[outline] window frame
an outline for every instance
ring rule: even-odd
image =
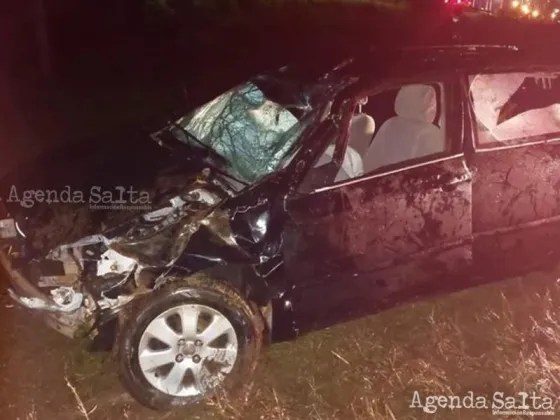
[[[361,89],[347,99],[350,104],[347,114],[338,139],[336,145],[334,156],[344,156],[348,145],[349,129],[351,114],[357,105],[359,98],[368,97],[387,90],[396,89],[408,84],[425,84],[430,85],[439,84],[442,90],[444,103],[441,112],[444,119],[442,121],[446,131],[445,136],[446,150],[441,153],[404,161],[381,167],[355,178],[337,182],[314,190],[313,192],[320,192],[374,179],[456,158],[464,155],[462,138],[463,128],[463,119],[461,109],[461,99],[460,80],[458,75],[431,75],[423,77],[395,79],[370,84]],[[338,165],[343,165],[341,160]]]
[[[471,78],[480,75],[503,75],[519,73],[535,74],[544,72],[551,73],[557,73],[560,78],[560,68],[556,67],[555,68],[531,69],[533,71],[527,71],[527,69],[511,69],[500,71],[486,71],[478,73],[474,73],[470,72],[465,74],[464,81],[466,88],[466,100],[472,122],[472,127],[473,147],[476,152],[480,152],[500,150],[543,144],[547,144],[551,143],[560,142],[560,130],[553,133],[531,136],[522,137],[504,141],[496,140],[485,146],[480,142],[479,131],[479,124],[474,105],[474,99],[471,93]]]

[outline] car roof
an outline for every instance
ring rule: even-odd
[[[350,53],[362,71],[374,72],[378,76],[391,76],[396,77],[427,71],[437,71],[496,72],[520,69],[527,70],[560,67],[560,54],[558,54],[558,44],[560,40],[560,25],[555,23],[527,22],[514,19],[474,13],[462,15],[455,19],[450,18],[437,20],[428,32],[417,25],[410,25],[407,30],[394,37],[388,42],[377,37],[370,37],[368,42],[354,43]],[[407,28],[407,19],[402,17],[391,20],[389,24]]]
[[[560,25],[554,23],[506,18],[484,14],[466,14],[459,17],[458,21],[449,23],[441,35],[441,44],[449,47],[448,52],[453,55],[453,46],[459,50],[463,48],[470,56],[478,56],[482,58],[496,54],[494,62],[485,63],[485,65],[509,65],[519,63],[551,65],[560,64],[560,56],[557,52],[560,39]]]
[[[204,103],[230,88],[258,74],[270,74],[279,80],[297,79],[304,84],[312,83],[318,77],[350,58],[367,66],[364,70],[390,75],[396,71],[416,72],[423,68],[440,69],[464,69],[470,71],[494,71],[528,65],[537,66],[560,65],[560,54],[556,53],[560,37],[560,25],[494,16],[490,14],[466,9],[456,18],[449,7],[432,7],[436,4],[444,5],[443,0],[400,0],[401,8],[360,4],[316,4],[309,6],[292,4],[279,7],[264,7],[253,13],[248,13],[244,21],[225,25],[217,39],[214,55],[229,55],[223,51],[230,51],[233,64],[221,64],[227,71],[221,72],[219,79],[207,79],[203,65],[198,76],[193,74],[192,80],[196,80],[196,88],[186,89],[190,108]],[[235,33],[246,34],[237,41],[243,44],[242,52],[236,54],[227,41]],[[202,80],[207,80],[205,90],[199,87]],[[292,70],[279,73],[278,69],[286,67]]]
[[[273,53],[278,62],[307,71],[310,59],[316,64],[321,61],[325,71],[350,58],[363,66],[363,70],[381,76],[397,76],[399,72],[415,73],[424,70],[501,71],[505,70],[532,67],[538,68],[560,66],[560,55],[557,51],[560,38],[560,24],[501,17],[475,11],[465,11],[457,16],[440,10],[436,12],[422,12],[415,10],[397,13],[373,7],[350,7],[338,8],[337,16],[328,17],[335,14],[330,8],[317,8],[316,23],[298,24],[284,34],[291,46],[285,49],[283,37],[278,34],[270,38],[266,48]],[[264,18],[261,25],[266,26]],[[275,39],[280,39],[277,45]]]

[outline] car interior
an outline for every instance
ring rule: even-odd
[[[412,84],[401,87],[395,95],[394,104],[394,115],[384,120],[373,137],[370,146],[362,157],[365,174],[385,166],[442,152],[445,148],[444,135],[440,122],[441,116],[441,102],[436,90],[433,85]]]
[[[333,162],[336,140],[329,146],[315,164],[304,187],[307,191],[334,183],[359,177],[386,166],[440,153],[445,150],[445,145],[442,84],[410,84],[380,92],[360,99],[350,123],[348,141],[341,167],[337,170]]]

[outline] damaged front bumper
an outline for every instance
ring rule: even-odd
[[[23,307],[34,310],[41,311],[43,318],[49,327],[70,338],[77,338],[84,335],[80,331],[88,330],[91,325],[88,324],[87,320],[92,318],[83,305],[84,296],[79,293],[75,293],[71,288],[63,288],[55,289],[51,292],[51,296],[46,295],[27,278],[22,272],[22,270],[13,268],[11,258],[7,249],[0,250],[0,268],[8,279],[12,287],[8,291],[11,298]]]
[[[13,219],[0,219],[0,240],[12,240],[18,236],[18,229],[16,221]]]
[[[95,335],[103,324],[113,318],[130,302],[140,296],[148,294],[165,284],[168,277],[178,270],[185,276],[217,264],[225,264],[225,256],[239,262],[253,259],[240,248],[231,230],[229,212],[218,207],[226,195],[207,186],[200,178],[183,194],[170,199],[167,205],[108,229],[103,233],[86,236],[76,241],[55,247],[39,258],[27,255],[24,234],[12,239],[0,241],[0,262],[12,286],[9,290],[10,297],[20,305],[41,314],[54,329],[71,338]]]

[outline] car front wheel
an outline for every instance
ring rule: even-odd
[[[116,343],[116,356],[120,379],[127,390],[138,402],[153,409],[168,410],[175,407],[188,405],[215,394],[218,389],[230,389],[247,381],[255,367],[262,341],[262,329],[250,307],[235,289],[220,281],[201,277],[169,282],[174,286],[154,293],[129,311]]]

